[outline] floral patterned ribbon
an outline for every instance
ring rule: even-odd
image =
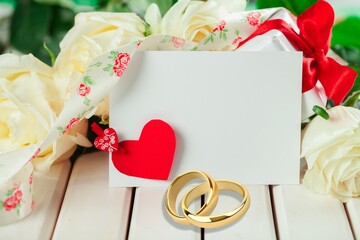
[[[1,185],[0,190],[0,226],[8,224],[19,220],[27,216],[31,212],[32,208],[32,173],[33,167],[30,161],[16,174],[12,178],[8,180],[6,184]]]
[[[31,161],[39,153],[53,144],[59,137],[65,133],[75,125],[83,118],[91,116],[99,103],[104,100],[114,85],[120,80],[133,56],[138,51],[158,50],[177,51],[204,51],[213,50],[232,51],[236,49],[239,43],[248,37],[265,21],[269,19],[282,19],[287,22],[295,29],[297,28],[292,15],[286,10],[279,8],[255,11],[235,13],[229,15],[221,21],[203,41],[197,44],[187,42],[183,39],[170,36],[158,35],[152,35],[140,41],[135,42],[98,56],[87,68],[77,88],[66,103],[56,122],[46,138],[40,143],[11,152],[5,153],[0,155],[0,219],[7,219],[0,221],[0,224],[8,223],[19,219],[27,215],[31,210],[31,195],[26,193],[31,192],[31,185],[29,181]],[[23,194],[21,199],[19,191],[21,190]],[[26,210],[20,210],[24,207],[26,206]]]

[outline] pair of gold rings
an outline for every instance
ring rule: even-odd
[[[166,194],[165,205],[167,211],[173,220],[181,224],[192,224],[199,227],[206,228],[214,228],[226,225],[238,219],[246,213],[250,206],[250,198],[249,193],[246,187],[239,183],[227,180],[215,180],[207,174],[201,171],[192,170],[194,171],[186,172],[176,177],[168,188]],[[224,214],[209,216],[215,208],[218,202],[219,190],[228,190],[237,192],[243,197],[242,201],[238,207]],[[181,202],[181,206],[184,216],[179,215],[176,209],[176,200],[182,188],[191,181],[200,177],[206,181],[190,189],[184,196]],[[192,201],[204,194],[208,194],[204,204],[202,206],[195,214],[188,209]]]

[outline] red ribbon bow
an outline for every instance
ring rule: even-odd
[[[302,92],[305,92],[313,88],[318,80],[321,82],[328,98],[332,99],[336,105],[340,104],[351,89],[354,84],[357,74],[355,71],[348,67],[341,65],[331,58],[326,56],[330,46],[332,26],[334,21],[334,11],[330,4],[325,1],[320,0],[297,17],[297,24],[300,30],[300,34],[297,34],[288,23],[280,19],[269,20],[265,22],[251,35],[244,41],[240,43],[238,47],[258,35],[263,34],[271,30],[278,30],[282,32],[297,50],[302,51],[304,55],[303,62],[303,79]]]

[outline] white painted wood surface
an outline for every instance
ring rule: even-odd
[[[302,185],[292,185],[290,186],[282,185],[273,187],[273,197],[278,228],[279,238],[283,240],[289,239],[294,240],[300,239],[335,240],[346,240],[354,239],[351,230],[343,204],[333,197],[316,194],[311,192]]]
[[[0,239],[9,240],[35,240],[50,239],[60,210],[63,197],[67,184],[71,168],[71,165],[69,161],[65,161],[65,162],[54,165],[48,173],[42,173],[34,172],[33,176],[34,192],[33,198],[35,202],[34,208],[31,214],[24,219],[16,223],[0,227]]]
[[[205,240],[211,240],[226,239],[237,240],[244,239],[248,240],[257,239],[276,239],[276,234],[273,219],[271,201],[268,186],[248,186],[251,198],[251,206],[247,213],[239,220],[230,225],[223,227],[212,229],[205,229]],[[236,207],[240,203],[232,197],[227,195],[220,195],[218,206],[215,210],[215,212],[220,214],[228,211]]]
[[[360,200],[359,198],[357,199],[353,199],[349,201],[346,205],[350,219],[355,239],[360,239]]]
[[[108,188],[108,153],[95,153],[89,155],[85,155],[78,159],[73,169],[60,211],[62,197],[65,190],[71,166],[68,162],[54,166],[49,174],[34,174],[34,191],[36,203],[33,213],[23,220],[7,226],[0,227],[0,239],[13,240],[51,239],[58,240],[126,239],[126,236],[131,208],[132,192],[131,188]],[[333,197],[318,195],[310,192],[301,185],[286,186],[282,185],[270,187],[270,192],[268,186],[249,186],[252,203],[248,213],[240,220],[228,226],[217,229],[205,229],[204,240],[221,239],[276,239],[275,228],[277,224],[278,239],[300,239],[335,240],[360,239],[360,199],[353,199],[346,204],[347,216],[344,205]],[[201,240],[200,228],[180,225],[171,220],[165,211],[164,202],[165,187],[138,188],[135,193],[128,239],[132,240],[193,239]],[[219,207],[214,211],[221,212],[231,209],[236,200],[230,196],[220,196]],[[271,202],[275,211],[275,224],[273,219]],[[352,227],[352,233],[349,221]]]
[[[108,240],[115,239],[125,239],[126,235],[128,218],[130,208],[131,196],[131,189],[123,188],[108,188],[108,153],[102,152],[98,152],[90,155],[84,155],[77,160],[73,169],[57,224],[53,236],[53,240],[66,240],[70,239],[83,240],[93,240],[104,239]]]
[[[175,222],[170,218],[165,209],[164,200],[166,189],[166,187],[141,187],[136,190],[129,236],[129,240],[152,240],[167,239],[175,240],[179,239],[199,240],[201,239],[200,232],[200,228],[189,225],[182,225]],[[180,191],[179,197],[181,197],[181,193]]]

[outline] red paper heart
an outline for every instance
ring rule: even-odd
[[[94,139],[94,146],[98,149],[102,151],[115,152],[118,150],[118,137],[116,131],[112,128],[108,128],[104,130],[102,135]]]
[[[125,150],[123,151],[112,152],[112,162],[117,170],[127,175],[143,178],[161,180],[167,180],[169,176],[174,157],[176,142],[175,134],[171,126],[162,120],[150,120],[144,127],[141,133],[139,140],[128,140],[120,142],[119,145]]]

